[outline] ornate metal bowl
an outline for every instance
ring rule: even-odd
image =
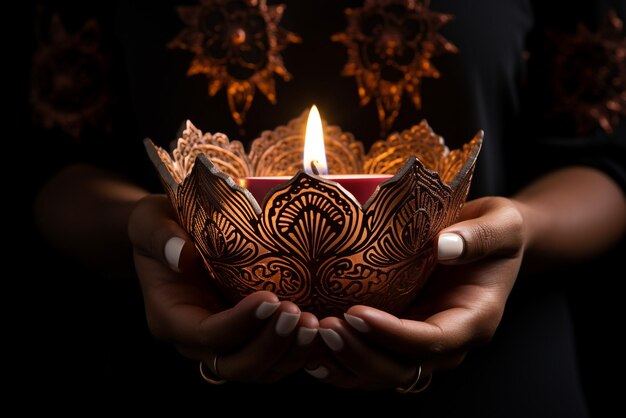
[[[354,304],[365,304],[397,314],[410,305],[436,264],[432,243],[438,232],[455,221],[465,201],[483,136],[481,131],[461,149],[450,151],[425,122],[377,142],[366,155],[361,143],[334,125],[325,128],[327,158],[330,174],[395,174],[382,184],[363,206],[338,183],[301,171],[305,114],[286,125],[263,133],[252,145],[248,155],[239,141],[230,142],[224,134],[203,134],[188,121],[172,156],[146,139],[146,147],[182,225],[190,234],[212,280],[234,301],[258,290],[268,290],[318,315],[339,314]],[[261,203],[236,181],[245,176],[294,175],[290,180],[272,190]]]

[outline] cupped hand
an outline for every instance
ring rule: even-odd
[[[370,389],[424,387],[430,381],[433,371],[457,366],[462,362],[468,350],[491,339],[501,319],[508,296],[515,282],[522,260],[525,239],[523,219],[516,203],[504,198],[489,197],[466,203],[459,222],[440,232],[434,249],[441,264],[414,305],[400,317],[366,306],[354,306],[347,311],[343,319],[332,317],[321,319],[319,333],[329,349],[329,354],[320,360],[309,362],[306,366],[308,372],[325,382],[341,387]]]
[[[258,292],[250,295],[231,308],[225,306],[199,264],[194,247],[188,235],[176,222],[172,207],[166,197],[153,195],[142,199],[135,208],[129,220],[129,235],[134,247],[134,259],[143,294],[147,319],[151,331],[157,338],[174,343],[182,354],[190,358],[204,362],[214,375],[227,380],[265,382],[275,381],[303,367],[317,331],[318,321],[314,315],[302,311],[293,303],[279,301],[276,295],[269,292]]]

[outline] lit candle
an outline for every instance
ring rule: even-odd
[[[303,167],[306,174],[316,175],[338,183],[355,197],[362,205],[370,198],[380,183],[392,177],[391,175],[376,175],[354,174],[328,175],[328,169],[325,151],[323,129],[320,114],[315,104],[311,109],[307,122],[303,158]],[[293,177],[281,176],[273,176],[271,177],[247,177],[239,180],[239,184],[248,189],[260,204],[272,189],[290,180]]]
[[[307,121],[305,137],[304,152],[303,157],[304,169],[307,174],[328,175],[327,161],[326,160],[323,128],[320,115],[317,108],[314,104],[309,113]]]

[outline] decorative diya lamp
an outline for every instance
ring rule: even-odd
[[[306,124],[304,114],[287,125],[265,132],[253,142],[248,155],[239,141],[231,141],[223,134],[203,134],[188,121],[172,156],[146,139],[146,147],[182,225],[190,234],[212,279],[234,302],[259,289],[272,291],[281,299],[291,300],[305,310],[321,315],[339,314],[356,304],[364,304],[395,313],[405,309],[423,286],[436,264],[433,241],[438,232],[456,220],[466,199],[483,135],[481,131],[461,149],[450,151],[425,121],[403,132],[390,135],[385,141],[376,142],[366,155],[361,143],[335,126],[323,126],[315,108]]]

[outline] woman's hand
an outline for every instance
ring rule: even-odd
[[[177,223],[170,202],[163,196],[148,196],[138,203],[129,219],[129,235],[134,247],[135,264],[142,288],[147,318],[151,332],[159,339],[174,343],[183,355],[202,362],[217,376],[226,380],[268,382],[275,381],[303,367],[317,330],[318,322],[314,315],[303,312],[293,303],[279,301],[276,295],[269,292],[258,292],[249,296],[230,309],[225,308],[198,263],[194,247],[189,237]]]
[[[307,371],[324,381],[340,387],[372,389],[422,387],[428,383],[433,371],[457,366],[462,362],[468,350],[491,339],[501,319],[507,299],[520,269],[525,241],[524,223],[517,204],[508,199],[491,197],[468,202],[464,208],[459,222],[442,231],[439,235],[436,251],[441,264],[412,308],[405,312],[402,319],[385,312],[366,306],[355,306],[346,311],[345,320],[332,317],[320,321],[320,335],[332,353],[321,360],[307,363]]]

